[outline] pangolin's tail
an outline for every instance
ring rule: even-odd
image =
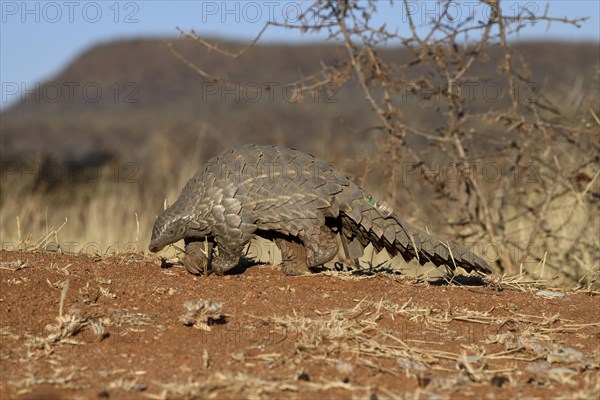
[[[437,266],[445,265],[453,270],[457,267],[461,267],[469,272],[474,270],[485,273],[492,272],[487,262],[475,254],[454,243],[438,240],[427,233],[404,222],[398,217],[390,206],[369,196],[351,201],[347,209],[340,208],[342,220],[342,231],[349,242],[348,246],[349,256],[354,259],[362,255],[364,248],[371,242],[378,252],[385,248],[392,257],[399,253],[407,261],[417,258],[421,265],[427,262],[431,262]]]

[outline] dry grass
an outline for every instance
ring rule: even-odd
[[[540,363],[528,365],[539,385],[576,385],[571,379],[581,370],[593,370],[599,367],[597,358],[589,358],[578,351],[554,342],[550,335],[561,332],[574,332],[591,328],[600,331],[600,324],[572,325],[556,316],[526,315],[512,312],[502,317],[466,308],[440,309],[430,305],[413,304],[410,298],[405,304],[396,304],[384,301],[372,302],[358,299],[355,308],[330,310],[311,317],[293,315],[277,315],[266,317],[254,317],[262,322],[281,330],[280,335],[293,338],[296,351],[292,353],[270,353],[253,358],[241,357],[239,362],[262,361],[278,365],[292,361],[301,365],[309,360],[334,366],[342,374],[349,373],[355,368],[365,368],[396,376],[400,373],[420,380],[423,384],[422,391],[432,394],[449,391],[456,392],[473,384],[498,381],[516,387],[519,380],[518,368],[509,366],[511,362]],[[200,383],[165,385],[166,394],[205,395],[218,388],[209,383],[215,379],[233,390],[230,395],[264,397],[272,392],[297,391],[300,384],[304,391],[310,386],[320,391],[328,387],[346,388],[355,396],[363,396],[371,391],[370,387],[359,388],[333,380],[310,385],[291,380],[265,382],[255,378],[219,374]],[[443,350],[443,341],[462,339],[450,327],[451,321],[460,321],[489,326],[492,333],[509,324],[512,330],[502,334],[489,334],[483,342],[464,344],[462,353]],[[402,318],[430,330],[432,340],[404,339],[378,325],[385,313],[393,318]],[[586,386],[580,388],[579,396],[592,395],[600,391],[590,383],[598,380],[596,376],[586,376]],[[431,380],[427,377],[434,371],[446,373],[446,377]],[[501,344],[505,350],[490,352],[485,348],[496,343]],[[383,387],[379,387],[380,392],[394,398],[398,395]],[[248,384],[237,387],[237,380],[244,378]],[[569,367],[552,367],[556,363],[568,364]],[[390,366],[385,360],[393,360],[395,367]]]
[[[222,314],[223,304],[221,303],[209,300],[199,301],[191,301],[191,300],[184,303],[184,307],[185,311],[183,315],[180,316],[180,321],[185,325],[206,331],[211,331],[210,323],[213,322],[224,319],[226,315]]]

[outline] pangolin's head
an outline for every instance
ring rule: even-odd
[[[195,176],[187,182],[180,196],[175,203],[160,213],[155,221],[149,246],[150,252],[158,252],[168,245],[176,242],[187,237],[199,238],[207,235],[210,230],[206,221],[206,217],[210,211],[213,203],[212,199],[204,197],[205,188],[203,183]]]
[[[149,250],[152,252],[158,252],[168,245],[176,242],[186,237],[188,227],[186,219],[185,219],[178,215],[172,208],[168,208],[161,213],[157,218],[153,227],[151,240],[149,246]]]

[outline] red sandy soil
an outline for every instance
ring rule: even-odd
[[[360,278],[340,273],[323,273],[297,277],[284,276],[277,267],[257,265],[227,276],[193,276],[179,266],[161,268],[156,261],[138,254],[104,257],[25,252],[1,252],[0,269],[0,399],[115,398],[399,398],[598,398],[600,394],[600,311],[598,295],[558,291],[559,298],[538,296],[539,287],[520,290],[503,284],[441,285],[414,282],[404,276],[382,273]],[[184,314],[184,302],[204,300],[222,303],[221,313],[208,321],[210,332],[184,325],[179,318]],[[48,325],[56,324],[63,292],[63,319],[72,317],[81,322],[79,329],[54,339]]]

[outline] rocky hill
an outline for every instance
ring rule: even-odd
[[[235,60],[207,50],[197,43],[182,39],[172,40],[174,48],[207,73],[233,82],[234,90],[207,80],[172,54],[168,47],[168,39],[151,39],[118,41],[98,45],[85,52],[56,76],[39,84],[39,90],[2,113],[1,151],[3,160],[106,161],[112,159],[143,159],[149,155],[144,149],[148,142],[165,139],[179,142],[182,148],[201,144],[208,155],[225,146],[248,142],[274,143],[300,147],[308,151],[317,150],[324,139],[342,151],[372,143],[376,137],[364,133],[375,123],[362,94],[351,84],[336,92],[330,102],[324,97],[294,102],[291,82],[320,70],[320,64],[334,65],[345,59],[344,50],[333,45],[260,45]],[[599,52],[597,43],[580,44],[539,42],[518,44],[513,49],[527,62],[538,85],[543,86],[548,94],[575,91],[597,80]],[[500,48],[489,50],[490,62],[476,65],[472,74],[494,80],[494,62],[500,55]],[[381,57],[403,64],[413,61],[407,48],[380,49]],[[408,101],[406,105],[411,119],[422,124],[428,124],[428,110]],[[426,68],[416,66],[408,79],[428,74]],[[219,45],[229,49],[241,49],[245,44],[226,42]]]

